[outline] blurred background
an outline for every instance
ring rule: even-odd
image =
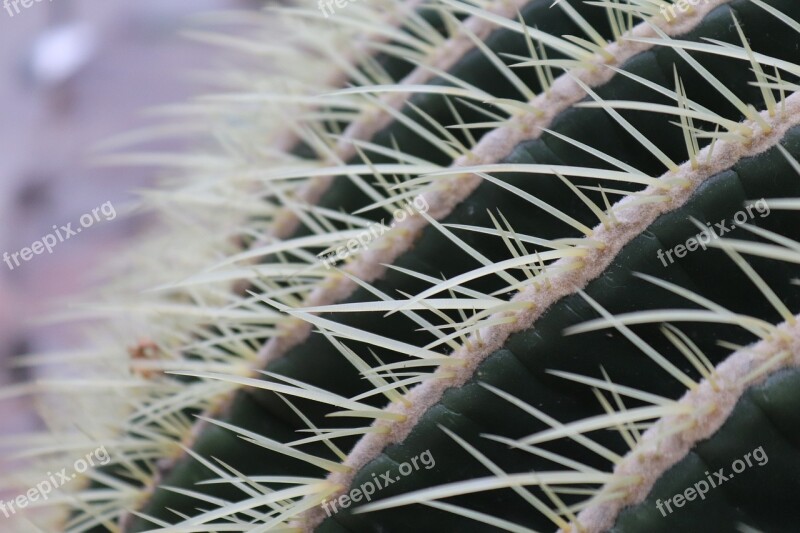
[[[0,252],[15,253],[51,232],[53,225],[76,224],[80,216],[109,201],[119,210],[132,200],[131,190],[147,186],[155,175],[151,169],[92,168],[88,163],[93,146],[105,139],[152,123],[141,112],[149,107],[181,101],[196,93],[198,85],[187,73],[207,67],[212,57],[223,53],[180,37],[179,31],[188,27],[190,15],[217,9],[255,7],[259,1],[233,0],[37,0],[28,8],[3,7],[0,11]],[[24,369],[15,369],[11,363],[17,354],[69,349],[78,345],[79,336],[69,325],[43,327],[31,323],[77,292],[97,267],[136,234],[143,220],[119,217],[111,221],[98,222],[90,230],[58,245],[49,256],[46,252],[11,270],[5,262],[0,262],[0,391],[10,389],[14,383],[28,377]],[[7,435],[33,429],[38,422],[25,399],[1,403],[5,418],[1,433]]]

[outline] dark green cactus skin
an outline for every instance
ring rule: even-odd
[[[427,412],[405,442],[390,447],[356,476],[353,487],[429,449],[437,460],[436,468],[393,484],[380,493],[383,498],[427,486],[488,475],[485,470],[437,426],[443,425],[467,440],[507,472],[546,471],[557,469],[555,463],[479,438],[483,432],[517,439],[549,427],[501,400],[478,383],[486,383],[512,394],[565,423],[603,413],[589,389],[545,373],[549,370],[560,370],[602,379],[601,364],[616,384],[639,387],[645,382],[649,392],[677,400],[686,390],[676,380],[664,379],[663,370],[643,361],[643,356],[619,333],[609,330],[563,337],[563,329],[599,316],[580,295],[574,295],[557,302],[536,321],[536,328],[513,335],[503,349],[491,355],[479,366],[474,379],[462,387],[448,390],[437,406]],[[648,230],[628,244],[602,276],[589,284],[585,292],[613,314],[646,309],[693,308],[687,301],[631,275],[635,272],[650,274],[708,296],[732,310],[778,322],[780,318],[720,249],[691,254],[665,268],[656,256],[658,249],[669,249],[698,233],[689,216],[705,221],[728,220],[748,200],[761,193],[768,198],[800,194],[800,180],[776,148],[709,179],[681,209],[659,218]],[[543,516],[536,516],[524,501],[510,490],[459,498],[451,501],[544,531],[550,525]],[[679,326],[716,365],[730,353],[714,344],[719,338],[744,345],[757,340],[736,327],[715,324],[683,323]],[[344,509],[333,518],[350,531],[378,531],[387,524],[406,524],[412,509],[406,507],[362,515],[351,515]],[[797,309],[800,299],[788,282],[798,273],[797,266],[755,259],[752,264],[792,309]],[[687,374],[698,378],[690,364],[667,342],[655,326],[637,328],[637,334]],[[564,439],[543,447],[602,470],[610,468],[607,462],[579,445]],[[753,223],[796,239],[800,231],[792,216],[773,212],[768,218],[756,218]],[[418,523],[471,527],[454,515],[415,505],[412,517],[423,516]],[[623,455],[627,445],[616,432],[590,433],[595,441]],[[744,522],[756,527],[774,518],[767,508],[755,506]],[[800,128],[794,128],[781,143],[793,154],[800,154]],[[780,435],[784,427],[800,423],[800,412],[788,410],[776,435]],[[800,465],[800,456],[789,454],[783,467],[795,473]],[[740,445],[745,452],[761,444],[757,434]],[[717,459],[724,464],[742,456],[731,452]],[[737,229],[727,235],[748,240],[747,232]],[[673,515],[700,514],[706,512],[699,507]],[[691,487],[693,471],[677,486]],[[798,477],[775,491],[799,486]],[[731,506],[727,516],[730,521],[741,515]],[[776,451],[794,445],[791,441],[776,444]],[[776,475],[771,463],[762,469]],[[761,424],[767,424],[772,417],[762,416]],[[644,531],[648,529],[618,529],[622,531]],[[543,499],[545,494],[530,489]]]
[[[390,446],[356,476],[353,487],[430,449],[437,466],[401,480],[380,492],[383,498],[434,485],[484,476],[489,472],[438,428],[442,425],[460,435],[507,472],[548,471],[558,466],[546,460],[479,437],[486,433],[518,438],[547,428],[480,386],[486,382],[514,395],[564,423],[603,413],[589,389],[545,373],[553,369],[601,378],[601,364],[615,382],[670,398],[679,398],[685,389],[678,381],[664,379],[662,370],[642,363],[642,355],[622,336],[610,330],[564,337],[564,328],[598,317],[586,301],[576,294],[555,303],[530,330],[512,335],[505,347],[489,356],[466,386],[448,390],[402,443]],[[663,476],[645,502],[622,513],[613,531],[728,531],[739,522],[768,531],[789,531],[787,524],[800,524],[800,509],[791,499],[800,482],[797,394],[798,372],[785,372],[748,391],[724,427]],[[710,250],[689,255],[664,268],[655,251],[672,247],[698,232],[689,217],[708,222],[729,219],[748,199],[800,197],[800,179],[776,148],[741,162],[705,182],[684,207],[662,217],[626,246],[602,276],[590,283],[585,292],[613,314],[652,308],[692,308],[689,302],[632,276],[635,271],[650,274],[692,290],[732,310],[776,323],[782,319],[721,250]],[[800,36],[746,0],[736,0],[711,12],[684,40],[710,38],[740,44],[730,16],[735,13],[755,51],[786,60],[796,60]],[[312,335],[266,369],[348,397],[365,392],[370,387],[322,335]],[[517,231],[545,238],[580,237],[573,229],[486,181],[443,222],[492,226],[486,210],[501,211]],[[417,505],[362,515],[344,509],[318,527],[323,532],[494,531],[488,526],[431,508]],[[549,128],[607,153],[651,175],[660,175],[664,169],[604,112],[598,109],[570,108],[555,119]],[[209,425],[193,449],[205,457],[215,457],[248,475],[323,476],[323,471],[243,441],[231,431]],[[305,423],[274,393],[251,390],[238,392],[224,421],[282,442],[292,441]],[[691,99],[737,122],[743,118],[670,48],[657,48],[632,58],[622,68],[670,89],[673,85],[672,69],[675,64]],[[664,499],[694,483],[707,468],[717,469],[761,444],[769,454],[769,464],[749,471],[706,498],[663,518],[654,506],[654,498]],[[475,262],[436,229],[428,227],[413,248],[394,263],[433,277],[452,277],[476,267]],[[510,489],[454,498],[447,501],[539,530],[551,530],[553,525]],[[607,167],[602,161],[546,133],[540,138],[519,144],[505,162]],[[590,226],[597,222],[591,212],[555,176],[503,174],[498,178],[534,195]],[[369,313],[326,315],[331,320],[421,346],[434,338],[399,313],[385,318]],[[622,115],[677,162],[687,159],[681,130],[669,124],[673,117],[624,111]],[[746,345],[755,339],[734,326],[687,322],[680,327],[716,365],[730,353],[715,344],[718,339]],[[194,486],[199,481],[217,476],[187,456],[166,473],[162,483],[236,501],[242,492],[224,485]],[[760,90],[749,85],[742,62],[697,54],[696,58],[745,102],[763,109]],[[797,266],[753,257],[750,262],[793,312],[800,307],[800,296],[789,280],[798,276]],[[484,75],[492,68],[484,56],[471,52],[451,72],[497,96],[518,97],[502,77]],[[406,152],[444,165],[448,159],[396,121],[373,141],[388,147],[394,142]],[[528,23],[555,35],[580,33],[561,11],[549,8],[551,0],[533,0],[522,13]],[[159,489],[141,512],[168,522],[176,520],[173,510],[190,515],[203,504],[165,489]],[[605,99],[671,103],[627,78],[617,76],[595,91]],[[347,178],[336,178],[320,205],[351,212],[370,202]],[[664,338],[654,325],[636,329],[640,336],[694,379],[698,374]],[[428,287],[417,279],[391,270],[373,285],[387,294],[417,293]],[[609,463],[569,440],[561,440],[541,446],[593,467],[608,471]],[[492,260],[505,260],[509,253],[500,238],[460,231],[460,238]],[[800,227],[790,213],[774,212],[768,217],[751,219],[751,223],[800,240]],[[494,51],[525,54],[524,40],[506,30],[497,30],[488,41]],[[450,115],[440,96],[418,95],[411,100],[446,124]],[[298,399],[292,402],[320,427],[327,427],[329,406]],[[611,33],[600,9],[576,3],[575,7],[606,36]],[[622,455],[628,450],[617,432],[592,433],[591,438]],[[767,3],[800,20],[800,4],[792,0],[771,0]],[[787,133],[781,145],[800,159],[800,128]],[[490,293],[501,286],[489,276],[466,285]],[[334,460],[329,450],[318,443],[298,449]],[[534,91],[539,91],[532,69],[518,72]],[[368,301],[375,298],[360,288],[347,301]],[[399,360],[398,355],[375,349],[384,364]],[[738,228],[725,236],[752,240],[752,235]],[[148,521],[137,519],[131,531],[150,529]],[[362,420],[338,419],[339,427],[364,424]],[[464,107],[464,120],[479,121],[480,117]],[[340,439],[338,445],[348,451],[356,439]],[[574,178],[575,185],[595,185],[594,180]],[[603,203],[599,193],[586,192],[598,204]],[[385,400],[376,395],[368,401],[380,406]],[[530,489],[537,497],[546,498],[539,489]],[[566,495],[567,505],[578,501]]]
[[[751,388],[743,395],[726,423],[708,440],[698,443],[690,453],[658,480],[646,500],[623,511],[611,532],[616,533],[626,532],[717,531],[734,531],[740,523],[763,531],[776,532],[794,531],[800,518],[800,510],[796,504],[796,492],[800,482],[800,463],[797,452],[800,445],[799,421],[800,397],[797,392],[800,381],[800,370],[782,370],[771,376],[762,384]],[[706,472],[711,473],[711,479],[716,486],[709,489],[702,500],[696,498],[670,513],[665,508],[663,513],[656,508],[657,500],[665,500],[708,478]],[[743,458],[760,446],[767,459],[759,452],[759,461],[751,459],[751,466],[745,468],[740,464],[735,467],[741,473],[734,473],[732,463]],[[716,475],[720,468],[722,477]]]

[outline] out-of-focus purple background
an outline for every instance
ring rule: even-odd
[[[0,5],[0,254],[17,252],[52,231],[52,226],[73,222],[74,228],[80,216],[110,200],[117,208],[132,200],[129,191],[147,185],[155,174],[149,169],[93,168],[87,165],[92,146],[106,138],[152,123],[140,112],[150,106],[181,101],[192,94],[197,86],[182,74],[209,66],[210,47],[180,38],[177,33],[186,27],[188,15],[215,9],[254,7],[260,2],[241,0],[39,0],[13,17]],[[16,354],[67,349],[79,345],[78,334],[69,326],[31,327],[31,320],[53,309],[53,302],[67,300],[85,284],[85,280],[106,256],[120,249],[137,232],[137,219],[118,219],[100,222],[86,232],[58,245],[50,256],[46,252],[12,270],[0,261],[0,391],[25,378],[27,371],[9,368]],[[38,424],[28,400],[24,398],[0,404],[5,419],[0,434],[20,433]]]

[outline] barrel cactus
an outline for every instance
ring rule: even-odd
[[[119,261],[85,313],[104,321],[90,350],[65,356],[75,379],[31,385],[52,431],[16,441],[28,460],[13,478],[23,490],[101,445],[110,459],[11,517],[21,530],[110,531],[318,531],[322,533],[440,531],[793,531],[800,520],[795,494],[800,484],[800,275],[800,95],[800,4],[795,0],[487,0],[331,2],[220,15],[221,30],[194,32],[201,39],[242,51],[243,62],[217,78],[214,94],[165,110],[181,127],[164,127],[111,142],[105,163],[155,164],[165,172],[161,188],[143,193],[141,205],[159,216],[153,233]],[[190,132],[196,151],[169,154],[131,148],[128,143]]]

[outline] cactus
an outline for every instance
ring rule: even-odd
[[[171,171],[161,190],[143,193],[142,205],[160,213],[158,228],[111,271],[113,282],[94,307],[108,322],[95,349],[66,359],[94,377],[24,389],[39,395],[57,440],[36,435],[22,441],[33,461],[19,476],[28,486],[102,443],[111,462],[88,472],[61,497],[52,498],[53,529],[75,531],[318,531],[323,533],[433,531],[788,531],[800,518],[792,496],[800,481],[798,290],[800,182],[799,7],[796,0],[610,1],[547,0],[396,2],[363,1],[324,15],[309,8],[286,7],[263,14],[225,14],[238,37],[199,31],[195,37],[271,59],[268,73],[258,61],[221,78],[218,93],[170,111],[211,136],[196,154],[121,153],[105,156],[106,163],[155,164]],[[168,127],[108,143],[115,148],[177,131]],[[280,45],[267,35],[276,15],[292,22]]]

